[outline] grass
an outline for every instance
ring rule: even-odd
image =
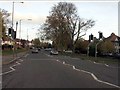
[[[4,56],[8,55],[12,55],[13,53],[13,50],[2,50],[2,55]],[[18,53],[26,51],[26,49],[17,49],[17,51],[14,51],[14,53]]]
[[[64,52],[59,54],[63,55],[68,56],[75,58],[80,58],[82,60],[89,60],[94,61],[100,63],[113,64],[120,64],[120,60],[116,59],[114,59],[111,57],[97,57],[97,58],[90,56],[84,55],[86,54],[82,54],[70,53],[66,53]]]

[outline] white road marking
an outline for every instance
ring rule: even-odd
[[[64,64],[67,65],[72,66],[74,70],[81,71],[85,73],[90,74],[93,78],[95,80],[102,83],[112,86],[118,88],[120,88],[120,86],[115,85],[108,82],[107,82],[100,80],[92,73],[84,70],[76,69],[75,66],[68,64]]]
[[[21,59],[18,60],[21,62],[23,62],[23,60]]]
[[[92,62],[95,63],[96,65],[96,62]]]
[[[106,63],[105,66],[109,67],[108,63],[107,65]]]
[[[73,66],[73,69],[75,69],[75,66]]]
[[[30,54],[27,54],[23,57],[26,57]]]
[[[16,64],[13,65],[9,67],[11,70],[3,73],[0,73],[0,75],[4,75],[12,72],[16,70],[17,69],[12,68],[14,67],[21,64],[21,63],[18,62],[20,61],[16,61]],[[21,61],[23,61],[22,59]]]
[[[61,61],[57,60],[55,60],[59,62]]]
[[[102,83],[113,86],[119,88],[120,88],[119,86],[106,82],[98,79],[93,73],[83,70],[76,69],[75,66],[68,64],[67,65],[64,61],[63,63],[65,65],[72,66],[74,70],[80,71],[90,74],[93,78],[95,80]],[[102,64],[104,65],[108,67],[110,66],[106,64]],[[94,62],[93,63],[97,64],[101,64],[103,63],[98,63]],[[74,59],[79,59],[77,58],[71,58]],[[57,59],[56,61],[58,61]],[[47,54],[47,56],[48,56],[48,55]]]
[[[63,64],[65,64],[65,61],[63,61]]]

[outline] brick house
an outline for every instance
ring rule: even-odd
[[[120,53],[120,37],[116,35],[113,33],[108,37],[106,39],[111,41],[112,42],[113,42],[115,48],[115,52],[118,53]]]

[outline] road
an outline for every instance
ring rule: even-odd
[[[104,65],[98,64],[88,61],[84,61],[79,59],[68,57],[63,56],[59,55],[53,56],[55,55],[49,55],[49,52],[47,51],[42,50],[37,54],[33,54],[30,52],[22,58],[13,63],[9,65],[3,67],[4,72],[8,72],[4,70],[4,67],[6,68],[7,66],[9,69],[13,69],[9,73],[2,75],[2,88],[119,88],[118,85],[118,72],[117,68],[114,68],[108,67]]]

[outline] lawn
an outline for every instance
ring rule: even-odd
[[[62,55],[69,56],[75,58],[80,58],[82,60],[89,60],[101,63],[112,64],[118,64],[119,63],[120,65],[120,60],[112,58],[113,57],[95,57],[97,58],[90,56],[88,56],[84,54],[80,54],[72,53],[66,53],[64,52],[59,54]]]
[[[13,50],[2,50],[2,54],[3,56],[8,55],[12,55],[13,53]],[[26,49],[17,49],[17,51],[14,51],[14,53],[18,53],[26,51]]]

